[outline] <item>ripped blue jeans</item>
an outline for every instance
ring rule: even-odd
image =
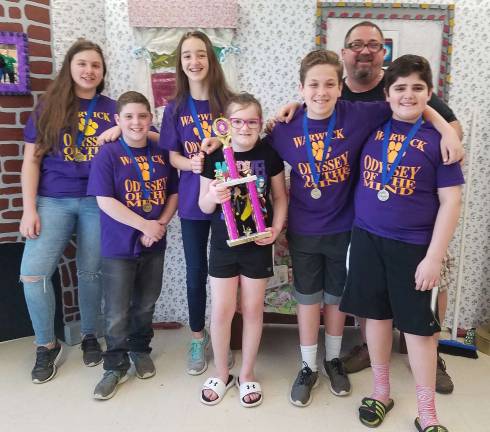
[[[41,233],[37,239],[27,239],[23,255],[20,272],[20,278],[24,285],[24,292],[36,339],[37,345],[46,345],[56,340],[54,331],[55,299],[51,278],[69,241],[75,232],[77,245],[76,259],[78,282],[78,298],[81,317],[81,331],[83,335],[96,333],[97,322],[101,312],[101,284],[100,231],[99,210],[95,197],[67,198],[38,197],[37,208],[41,223]]]

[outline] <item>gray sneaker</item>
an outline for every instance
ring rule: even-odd
[[[351,394],[351,385],[348,377],[339,358],[336,358],[329,361],[324,360],[323,363],[325,374],[330,380],[330,389],[333,394],[337,396],[345,396]]]
[[[190,345],[188,352],[187,361],[187,373],[191,375],[199,375],[206,371],[208,366],[206,356],[206,352],[209,346],[210,342],[210,338],[208,333],[205,329],[204,334],[204,338],[200,340],[198,339],[192,339]]]
[[[129,378],[126,372],[114,370],[106,370],[101,380],[95,388],[93,396],[95,399],[102,400],[106,400],[112,398],[115,394],[117,390],[118,385],[123,383]]]
[[[136,376],[141,379],[145,379],[153,377],[156,373],[156,369],[152,360],[149,353],[143,352],[129,352],[129,356],[131,360],[135,367]]]
[[[303,362],[304,366],[299,372],[292,386],[290,396],[289,398],[291,403],[296,406],[303,407],[307,406],[311,403],[312,399],[311,393],[312,389],[318,385],[318,372],[313,372],[308,366],[305,361]]]

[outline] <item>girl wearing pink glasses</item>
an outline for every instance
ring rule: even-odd
[[[240,285],[240,305],[243,321],[242,364],[236,384],[240,391],[240,402],[245,408],[260,405],[263,399],[262,390],[254,375],[254,367],[262,332],[262,325],[264,296],[268,278],[273,275],[272,245],[284,226],[287,210],[287,199],[284,172],[284,164],[272,147],[261,140],[259,136],[262,128],[262,110],[259,102],[250,94],[242,93],[230,98],[224,113],[231,123],[231,141],[238,171],[243,175],[252,174],[257,176],[256,185],[267,228],[273,234],[267,238],[231,247],[227,243],[228,236],[225,222],[222,215],[221,204],[231,200],[237,227],[241,236],[251,230],[256,231],[245,183],[230,188],[220,184],[221,180],[215,179],[215,173],[225,169],[223,151],[219,150],[206,157],[200,183],[199,206],[204,213],[211,214],[211,246],[209,260],[209,271],[211,291],[211,337],[216,368],[216,374],[204,383],[200,397],[201,402],[207,405],[214,405],[220,402],[228,389],[235,384],[235,377],[228,372],[227,357],[230,342],[231,324],[237,305],[237,292]]]

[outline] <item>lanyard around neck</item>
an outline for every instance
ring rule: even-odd
[[[191,112],[191,115],[193,119],[194,124],[195,124],[198,130],[201,141],[205,139],[206,137],[202,128],[202,126],[198,116],[196,105],[192,97],[189,94],[188,101],[188,106]],[[212,131],[212,136],[214,136],[213,132]]]
[[[410,142],[414,137],[418,130],[419,130],[422,123],[422,116],[420,116],[415,124],[414,124],[405,138],[399,151],[394,161],[390,166],[390,170],[388,170],[388,148],[390,139],[391,131],[392,120],[390,119],[386,124],[384,129],[384,133],[382,145],[382,189],[389,183],[394,174],[396,169],[399,165],[404,154]]]
[[[333,134],[333,130],[336,122],[336,110],[334,109],[329,121],[325,137],[324,138],[324,147],[321,161],[319,170],[316,169],[312,146],[309,134],[308,126],[308,122],[307,111],[304,112],[303,121],[303,132],[305,137],[305,141],[309,163],[311,172],[315,185],[318,186],[321,170],[327,156],[329,147],[332,139]]]
[[[147,187],[143,178],[142,171],[130,147],[121,136],[119,140],[122,146],[128,155],[131,159],[137,173],[144,199],[147,200],[150,198],[150,187]],[[149,167],[149,177],[148,181],[151,182],[151,176],[153,172],[153,162],[151,158],[151,147],[150,142],[151,141],[147,140],[146,154],[147,160]]]

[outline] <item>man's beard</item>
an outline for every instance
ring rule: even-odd
[[[353,74],[354,77],[356,81],[368,83],[369,82],[373,79],[373,69],[368,67],[364,67],[362,68],[358,68],[354,69]]]

